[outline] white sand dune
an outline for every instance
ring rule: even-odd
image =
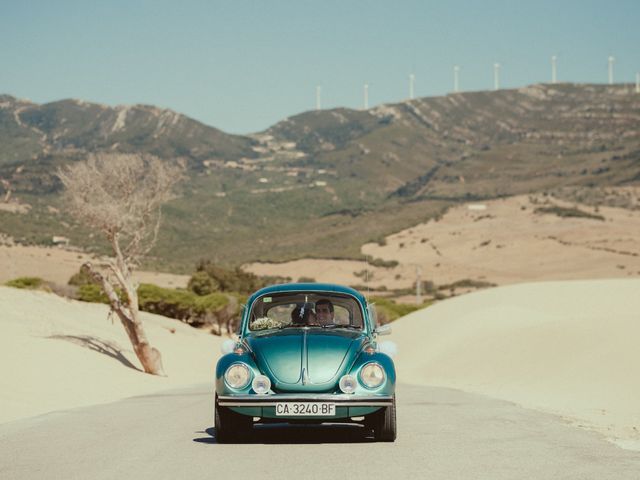
[[[143,373],[122,326],[116,317],[113,322],[107,319],[108,309],[105,305],[84,303],[64,299],[53,294],[0,287],[0,423],[57,410],[112,401],[126,397],[205,382],[213,382],[215,363],[219,357],[221,338],[194,329],[178,321],[142,312],[149,341],[161,351],[167,377],[154,376]]]
[[[412,314],[394,323],[391,338],[400,347],[396,362],[400,382],[452,387],[512,401],[527,407],[563,415],[570,422],[601,432],[628,447],[640,447],[640,295],[640,279],[621,279],[530,283],[500,287],[453,298]],[[124,397],[203,382],[211,382],[222,339],[191,328],[181,322],[143,313],[150,341],[161,350],[168,378],[156,377],[142,373],[121,324],[107,320],[107,307],[100,305],[69,301],[51,294],[0,287],[0,423],[51,411],[116,400]]]
[[[448,386],[516,402],[524,406],[562,415],[572,422],[601,432],[620,443],[640,445],[640,284],[639,279],[601,280],[530,283],[495,288],[454,298],[408,315],[393,324],[391,339],[400,346],[396,360],[400,382]]]

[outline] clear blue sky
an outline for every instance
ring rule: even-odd
[[[322,106],[361,108],[363,83],[369,82],[369,105],[400,101],[408,96],[408,75],[414,71],[416,96],[438,96],[452,90],[454,64],[460,65],[460,90],[492,89],[494,61],[502,63],[501,86],[509,88],[550,80],[550,56],[558,55],[558,81],[606,83],[608,55],[616,56],[615,82],[633,82],[640,67],[640,0],[596,1],[586,0],[526,1],[487,0],[467,1],[304,1],[247,1],[237,0],[215,1],[17,1],[0,0],[0,92],[42,103],[67,98],[77,98],[111,105],[145,103],[173,109],[231,133],[257,132],[286,117],[315,107],[315,87],[322,84]]]

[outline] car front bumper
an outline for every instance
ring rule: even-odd
[[[254,395],[227,395],[218,397],[218,405],[228,407],[239,407],[244,406],[275,407],[276,403],[289,402],[309,402],[332,403],[338,406],[363,407],[378,407],[389,406],[393,404],[393,397],[389,395],[373,395],[369,396],[342,394],[309,394],[305,395],[297,394],[278,394]]]
[[[281,403],[311,402],[316,403],[328,403],[335,404],[335,417],[315,417],[327,421],[334,419],[354,417],[359,417],[370,414],[382,408],[393,404],[393,395],[370,395],[366,396],[349,394],[282,394],[252,395],[243,394],[241,395],[222,395],[217,398],[218,406],[227,407],[238,413],[249,416],[268,418],[278,418],[286,420],[286,416],[276,415],[276,404]],[[314,417],[305,417],[310,419]]]

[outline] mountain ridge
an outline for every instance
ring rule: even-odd
[[[22,216],[0,210],[0,230],[24,242],[46,243],[64,221],[73,243],[87,247],[86,232],[66,218],[60,205],[61,186],[55,175],[56,168],[96,152],[149,152],[169,161],[179,158],[187,160],[189,180],[181,186],[180,196],[166,206],[167,222],[161,235],[154,262],[183,266],[206,256],[233,264],[257,260],[283,260],[307,256],[358,257],[360,245],[441,214],[444,207],[464,201],[487,199],[568,187],[589,190],[640,182],[640,98],[631,85],[536,84],[516,89],[457,93],[435,97],[426,97],[360,110],[342,108],[303,112],[285,119],[260,132],[247,135],[231,135],[173,111],[145,105],[111,107],[75,100],[63,100],[40,105],[5,95],[0,98],[0,198],[8,194],[34,207]]]

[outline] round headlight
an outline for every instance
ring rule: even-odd
[[[245,365],[241,363],[237,363],[230,366],[225,373],[224,377],[227,384],[231,387],[235,389],[241,389],[247,386],[249,382],[250,378],[250,373],[249,368]]]
[[[385,380],[385,373],[383,369],[379,364],[375,363],[369,363],[363,367],[360,373],[360,378],[362,382],[366,387],[371,388],[376,388],[380,386]]]
[[[252,387],[255,393],[260,394],[264,394],[268,393],[271,387],[271,382],[269,378],[263,375],[257,375],[252,382]]]
[[[349,394],[354,393],[357,386],[356,378],[351,375],[345,375],[341,377],[339,383],[339,387],[342,392]]]

